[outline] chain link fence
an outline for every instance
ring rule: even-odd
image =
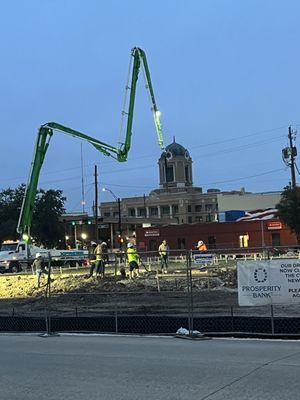
[[[195,266],[191,261],[191,253],[183,250],[169,251],[166,266],[157,252],[139,252],[139,270],[133,271],[135,275],[129,280],[129,267],[125,255],[115,254],[111,255],[104,272],[97,277],[89,277],[89,266],[64,269],[54,267],[44,279],[46,285],[38,292],[32,292],[31,296],[9,299],[4,297],[0,301],[0,331],[45,331],[49,333],[57,331],[90,332],[100,332],[124,334],[175,334],[180,327],[184,327],[190,332],[197,330],[208,335],[240,335],[244,334],[271,335],[300,335],[300,314],[298,306],[281,305],[257,307],[239,307],[237,300],[237,260],[259,260],[275,258],[288,259],[299,259],[300,253],[298,248],[290,249],[286,248],[276,249],[259,248],[255,249],[209,251],[210,259]],[[121,279],[120,272],[121,268],[125,268],[127,279]],[[65,282],[69,284],[65,287],[58,285]]]

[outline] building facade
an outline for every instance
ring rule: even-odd
[[[193,187],[193,173],[192,166],[193,162],[188,150],[174,140],[161,155],[158,161],[159,177],[159,187],[153,190],[147,195],[136,197],[122,198],[120,202],[121,218],[121,232],[119,232],[119,205],[116,201],[100,203],[100,213],[103,223],[110,227],[110,239],[115,246],[120,233],[124,239],[134,237],[137,227],[143,227],[207,223],[219,222],[222,213],[232,210],[241,210],[245,212],[261,208],[274,208],[280,200],[280,192],[266,193],[248,193],[243,189],[236,191],[222,192],[218,189],[209,189],[204,193],[201,187]]]
[[[157,251],[159,245],[164,239],[168,242],[170,249],[175,250],[179,249],[184,250],[195,249],[196,244],[200,240],[204,241],[209,249],[245,249],[271,247],[289,246],[296,247],[298,242],[295,234],[279,220],[268,220],[240,222],[230,222],[188,225],[156,227],[146,228],[138,228],[136,234],[136,242],[140,251]]]
[[[207,193],[203,193],[202,188],[193,186],[192,160],[188,150],[174,141],[168,145],[158,161],[159,175],[159,187],[153,190],[147,195],[138,197],[124,198],[121,201],[121,214],[122,224],[133,229],[133,225],[142,226],[143,224],[154,225],[186,224],[217,221],[218,214],[217,199],[218,190],[210,189]],[[101,214],[104,222],[117,224],[119,215],[117,202],[105,202],[100,205]]]

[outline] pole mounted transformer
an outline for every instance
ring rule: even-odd
[[[289,126],[288,130],[288,134],[289,146],[285,147],[282,151],[282,157],[285,164],[287,166],[291,169],[291,186],[293,190],[296,186],[296,179],[295,168],[297,168],[296,161],[295,163],[295,159],[297,156],[297,148],[294,143],[294,142],[296,138],[296,134],[297,132],[292,130],[291,126]]]

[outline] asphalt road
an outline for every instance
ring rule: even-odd
[[[219,400],[298,399],[300,390],[300,342],[288,341],[215,339],[204,341],[193,341],[171,338],[103,336],[66,336],[41,338],[36,335],[0,335],[0,352],[1,356],[0,371],[0,399],[19,400],[67,399],[78,400],[120,399],[122,400],[173,399]]]

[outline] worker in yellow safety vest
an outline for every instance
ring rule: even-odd
[[[139,270],[138,259],[139,261],[139,256],[136,250],[136,249],[132,243],[128,243],[127,246],[127,258],[129,265],[129,276],[131,280],[133,277],[133,275],[138,275]]]

